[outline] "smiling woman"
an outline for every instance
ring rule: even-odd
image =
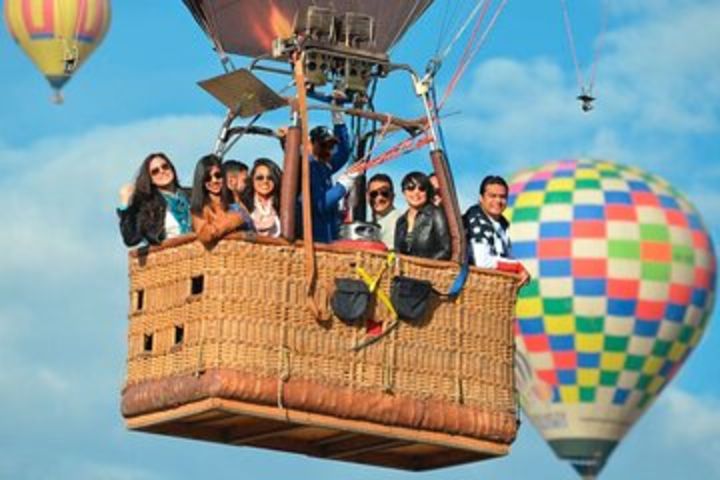
[[[237,208],[232,208],[227,199],[230,195],[225,184],[222,172],[220,159],[214,155],[206,155],[199,160],[195,170],[191,202],[192,224],[199,240],[208,247],[214,246],[222,237],[234,231],[243,229],[248,230],[254,229],[251,218],[243,205],[231,204]]]
[[[166,239],[185,234],[190,231],[190,218],[187,192],[180,187],[175,168],[168,157],[162,152],[148,154],[143,162],[134,184],[125,185],[120,191],[120,205],[117,211],[120,219],[121,234],[126,245],[130,247],[143,243],[153,245],[159,244]]]

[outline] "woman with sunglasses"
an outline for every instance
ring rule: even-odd
[[[443,211],[431,203],[434,192],[428,176],[420,172],[411,172],[404,177],[401,184],[403,193],[409,208],[397,221],[395,232],[395,250],[399,253],[434,259],[445,260],[449,259],[451,255],[450,247],[451,243],[447,222]]]
[[[175,168],[167,156],[161,152],[149,154],[144,160],[134,183],[124,186],[120,191],[120,206],[117,211],[119,216],[121,234],[126,245],[130,247],[143,243],[153,245],[159,244],[166,239],[189,233],[191,229],[188,190],[180,187]]]
[[[231,196],[224,182],[220,158],[215,155],[206,155],[199,160],[195,169],[190,209],[192,216],[192,225],[198,239],[210,248],[226,235],[234,231],[252,229],[252,221],[246,209],[241,204],[230,204],[227,199]]]
[[[279,237],[281,233],[279,212],[280,198],[280,187],[282,179],[282,171],[276,163],[266,158],[260,158],[255,161],[250,173],[250,180],[249,185],[245,192],[245,203],[248,207],[257,233],[262,236]]]

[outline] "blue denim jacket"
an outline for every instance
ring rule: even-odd
[[[350,157],[350,143],[349,134],[345,124],[334,125],[334,134],[338,141],[329,164],[320,162],[311,155],[310,160],[310,172],[313,236],[315,242],[329,243],[338,238],[341,219],[339,209],[339,203],[346,193],[345,187],[338,183],[333,184],[331,176],[344,167]]]

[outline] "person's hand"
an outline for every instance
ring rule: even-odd
[[[128,206],[133,195],[135,189],[133,184],[125,184],[120,188],[119,193],[120,201],[120,205],[124,207]]]
[[[531,278],[530,274],[521,262],[520,265],[520,287],[522,287],[526,285],[530,282]]]
[[[355,184],[355,180],[359,177],[361,172],[351,167],[339,176],[337,181],[342,185],[349,191]]]
[[[277,136],[282,139],[284,139],[287,135],[288,128],[286,127],[281,127],[276,130],[276,132]]]
[[[347,98],[344,92],[336,89],[332,94],[332,100],[331,104],[336,107],[340,107]],[[332,121],[334,125],[341,125],[345,123],[344,114],[341,110],[332,110]]]
[[[352,174],[354,174],[356,177],[363,173],[365,169],[365,162],[356,162],[351,165],[351,166],[347,168],[346,172]]]
[[[347,95],[341,90],[337,89],[333,90],[333,91],[331,95],[332,99],[332,104],[335,105],[340,105],[347,100]]]

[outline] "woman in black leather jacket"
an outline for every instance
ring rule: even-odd
[[[402,191],[410,208],[397,220],[395,232],[395,249],[398,253],[433,259],[446,260],[451,258],[451,242],[446,218],[442,210],[430,202],[434,192],[428,176],[420,172],[411,172],[402,179]]]
[[[180,187],[175,168],[167,156],[162,152],[148,154],[140,168],[135,183],[124,186],[120,192],[120,206],[117,210],[120,222],[120,229],[125,244],[130,247],[143,243],[157,245],[167,238],[189,233],[191,228],[188,191]]]

